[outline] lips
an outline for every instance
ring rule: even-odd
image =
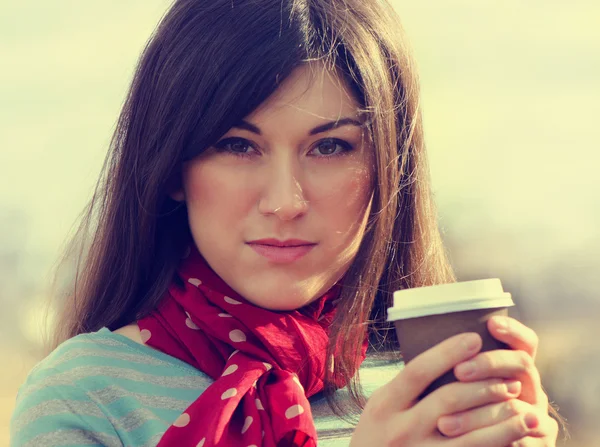
[[[248,245],[258,254],[273,263],[284,264],[295,262],[303,257],[311,251],[317,244],[315,243],[297,239],[292,239],[281,241],[274,239],[263,239],[249,242]]]
[[[311,245],[315,245],[315,243],[309,241],[298,239],[294,239],[280,240],[272,238],[263,239],[255,240],[248,242],[250,244],[255,244],[272,246],[279,247],[293,247]]]

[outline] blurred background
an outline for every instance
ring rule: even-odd
[[[595,1],[515,0],[393,0],[412,45],[421,77],[426,136],[441,227],[460,280],[499,277],[516,301],[519,318],[538,332],[541,342],[537,363],[541,371],[544,386],[570,424],[573,439],[561,445],[579,447],[600,445],[600,434],[595,430],[600,412],[600,306],[598,270],[600,263],[600,124],[600,3]],[[170,2],[163,0],[141,0],[92,2],[25,0],[18,2],[3,2],[0,17],[0,286],[0,349],[5,365],[0,383],[0,445],[8,445],[8,423],[18,388],[33,365],[40,360],[43,313],[52,268],[83,206],[89,199],[138,58],[145,43]]]

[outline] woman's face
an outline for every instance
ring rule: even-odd
[[[318,65],[306,64],[296,70],[260,107],[231,129],[212,148],[184,165],[182,190],[173,194],[173,199],[186,201],[190,227],[196,246],[214,271],[233,289],[255,305],[272,310],[288,310],[300,308],[322,295],[342,277],[354,258],[364,233],[372,196],[372,151],[358,112],[358,104],[342,80]],[[287,242],[288,247],[274,247]]]

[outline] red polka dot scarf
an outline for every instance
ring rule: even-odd
[[[322,297],[300,310],[281,312],[267,310],[251,304],[231,289],[208,265],[194,248],[182,262],[178,272],[179,281],[174,281],[160,305],[152,314],[138,321],[142,338],[146,344],[190,364],[213,378],[214,382],[177,419],[165,433],[158,445],[183,447],[246,446],[316,446],[317,437],[308,398],[322,390],[329,325],[335,313],[335,301],[339,295],[340,288],[337,284]],[[367,345],[365,341],[360,362],[364,359]],[[336,375],[336,385],[341,387],[345,385]]]

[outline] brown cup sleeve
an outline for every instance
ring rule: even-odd
[[[492,337],[487,328],[487,320],[494,315],[508,315],[507,308],[475,310],[423,317],[396,321],[395,323],[397,334],[400,344],[400,350],[406,365],[419,354],[450,337],[461,333],[476,332],[481,336],[483,342],[481,352],[499,349],[510,349],[509,346]],[[451,369],[431,383],[418,398],[421,399],[436,389],[444,385],[458,380]]]

